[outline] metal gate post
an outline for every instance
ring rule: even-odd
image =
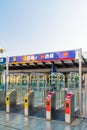
[[[86,97],[85,104],[85,117],[87,117],[87,73],[85,76],[85,99]]]
[[[8,69],[9,58],[7,56],[6,58],[6,80],[5,78],[6,82],[5,80],[6,84],[6,93],[8,89],[8,71],[9,67]]]
[[[79,100],[80,112],[80,116],[82,116],[82,49],[80,47],[79,52]]]

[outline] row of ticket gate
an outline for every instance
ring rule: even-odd
[[[65,101],[65,105],[64,103],[65,109],[64,110],[65,118],[65,122],[68,123],[72,122],[75,118],[74,114],[75,116],[74,107],[74,94],[66,94]],[[55,92],[49,92],[48,96],[46,98],[46,118],[47,120],[51,120],[52,118],[53,115],[54,117],[54,111],[55,113],[55,117],[57,115],[56,110],[56,101],[55,103],[56,99],[56,95]]]
[[[44,118],[46,118],[46,120],[51,121],[49,120],[57,119],[59,115],[60,116],[62,117],[60,118],[64,118],[63,122],[64,121],[67,123],[71,123],[75,118],[74,114],[75,115],[74,109],[75,111],[74,104],[74,94],[70,93],[66,94],[64,104],[64,108],[61,113],[59,109],[58,111],[56,108],[56,93],[54,92],[49,92],[47,96],[46,97],[46,106],[45,104],[43,111],[42,108],[39,108],[38,110],[38,108],[34,106],[34,91],[32,90],[28,90],[25,95],[24,98],[24,102],[22,108],[23,106],[23,112],[24,116],[32,116],[34,112],[35,115],[37,112],[38,111],[43,113],[39,113],[43,116],[44,113]],[[8,91],[6,95],[6,102],[5,107],[6,105],[6,111],[7,113],[14,112],[15,112],[16,109],[18,104],[17,103],[16,99],[17,93],[17,91],[15,90],[10,90],[12,91]],[[0,104],[1,104],[0,107],[2,106],[1,101]]]

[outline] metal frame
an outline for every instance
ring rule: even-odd
[[[81,117],[83,113],[82,110],[82,49],[80,47],[79,52],[79,101],[80,111],[80,115]]]
[[[86,100],[85,105],[86,103],[85,110],[85,116],[87,119],[87,74],[85,74],[85,91],[86,95],[85,96]]]

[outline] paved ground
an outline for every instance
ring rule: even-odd
[[[0,130],[87,130],[87,119],[85,119],[78,125],[69,125],[63,122],[55,121],[53,121],[49,122],[42,118],[30,117],[32,116],[28,117],[24,117],[24,116],[20,114],[16,114],[12,113],[11,114],[7,114],[4,112],[0,112]]]

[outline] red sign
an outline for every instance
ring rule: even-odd
[[[68,57],[69,53],[68,55],[68,51],[67,51],[62,54],[66,57]]]
[[[70,114],[70,100],[66,100],[65,103],[65,114]]]
[[[51,111],[51,103],[49,98],[47,98],[46,101],[46,111]]]
[[[42,59],[46,58],[45,57],[44,53],[43,55],[42,53],[40,57],[42,58],[40,59]]]

